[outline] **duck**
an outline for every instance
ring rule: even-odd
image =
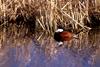
[[[66,41],[69,42],[70,41],[74,38],[78,38],[79,37],[70,31],[66,31],[62,29],[57,29],[54,34],[54,38],[56,42],[57,40],[58,46],[61,46],[65,40]]]

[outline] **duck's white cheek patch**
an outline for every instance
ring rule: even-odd
[[[57,29],[56,32],[63,32],[63,29]]]

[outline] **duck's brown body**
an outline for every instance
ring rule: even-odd
[[[61,39],[63,41],[69,41],[73,38],[73,34],[70,32],[64,31],[60,33]]]

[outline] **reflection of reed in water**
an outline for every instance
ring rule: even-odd
[[[7,54],[9,50],[6,46],[4,49],[0,49],[0,67],[3,67],[1,66],[6,64],[4,63],[7,63],[9,59],[8,60],[9,56]]]
[[[57,48],[56,47],[58,46],[56,45],[57,44],[51,35],[51,34],[49,34],[48,32],[40,32],[40,33],[38,33],[38,35],[37,35],[37,32],[35,34],[36,37],[35,37],[40,44],[39,46],[41,46],[43,49],[47,58],[48,57],[48,59],[53,58],[57,51]],[[38,35],[40,35],[38,36]]]
[[[94,29],[92,29],[89,33],[89,37],[88,41],[89,39],[89,44],[91,44],[91,49],[92,47],[91,52],[92,53],[94,53],[95,54],[94,59],[97,58],[96,57],[96,53],[98,50],[99,48],[100,50],[100,29],[98,28]],[[94,61],[95,61],[95,60],[94,60]]]

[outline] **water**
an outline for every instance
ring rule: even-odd
[[[99,67],[100,65],[100,55],[99,51],[100,51],[99,47],[100,39],[100,30],[98,29],[94,29],[96,30],[92,30],[88,33],[90,34],[84,33],[85,35],[81,38],[79,40],[75,39],[73,39],[71,43],[70,42],[71,46],[72,47],[68,48],[68,43],[64,42],[64,46],[60,47],[59,48],[56,44],[58,43],[53,39],[53,37],[46,35],[39,37],[34,37],[30,43],[30,41],[26,41],[28,42],[27,45],[22,45],[20,48],[19,46],[13,47],[9,46],[12,44],[10,43],[2,49],[0,49],[0,67]],[[39,39],[37,40],[34,38],[37,38]]]

